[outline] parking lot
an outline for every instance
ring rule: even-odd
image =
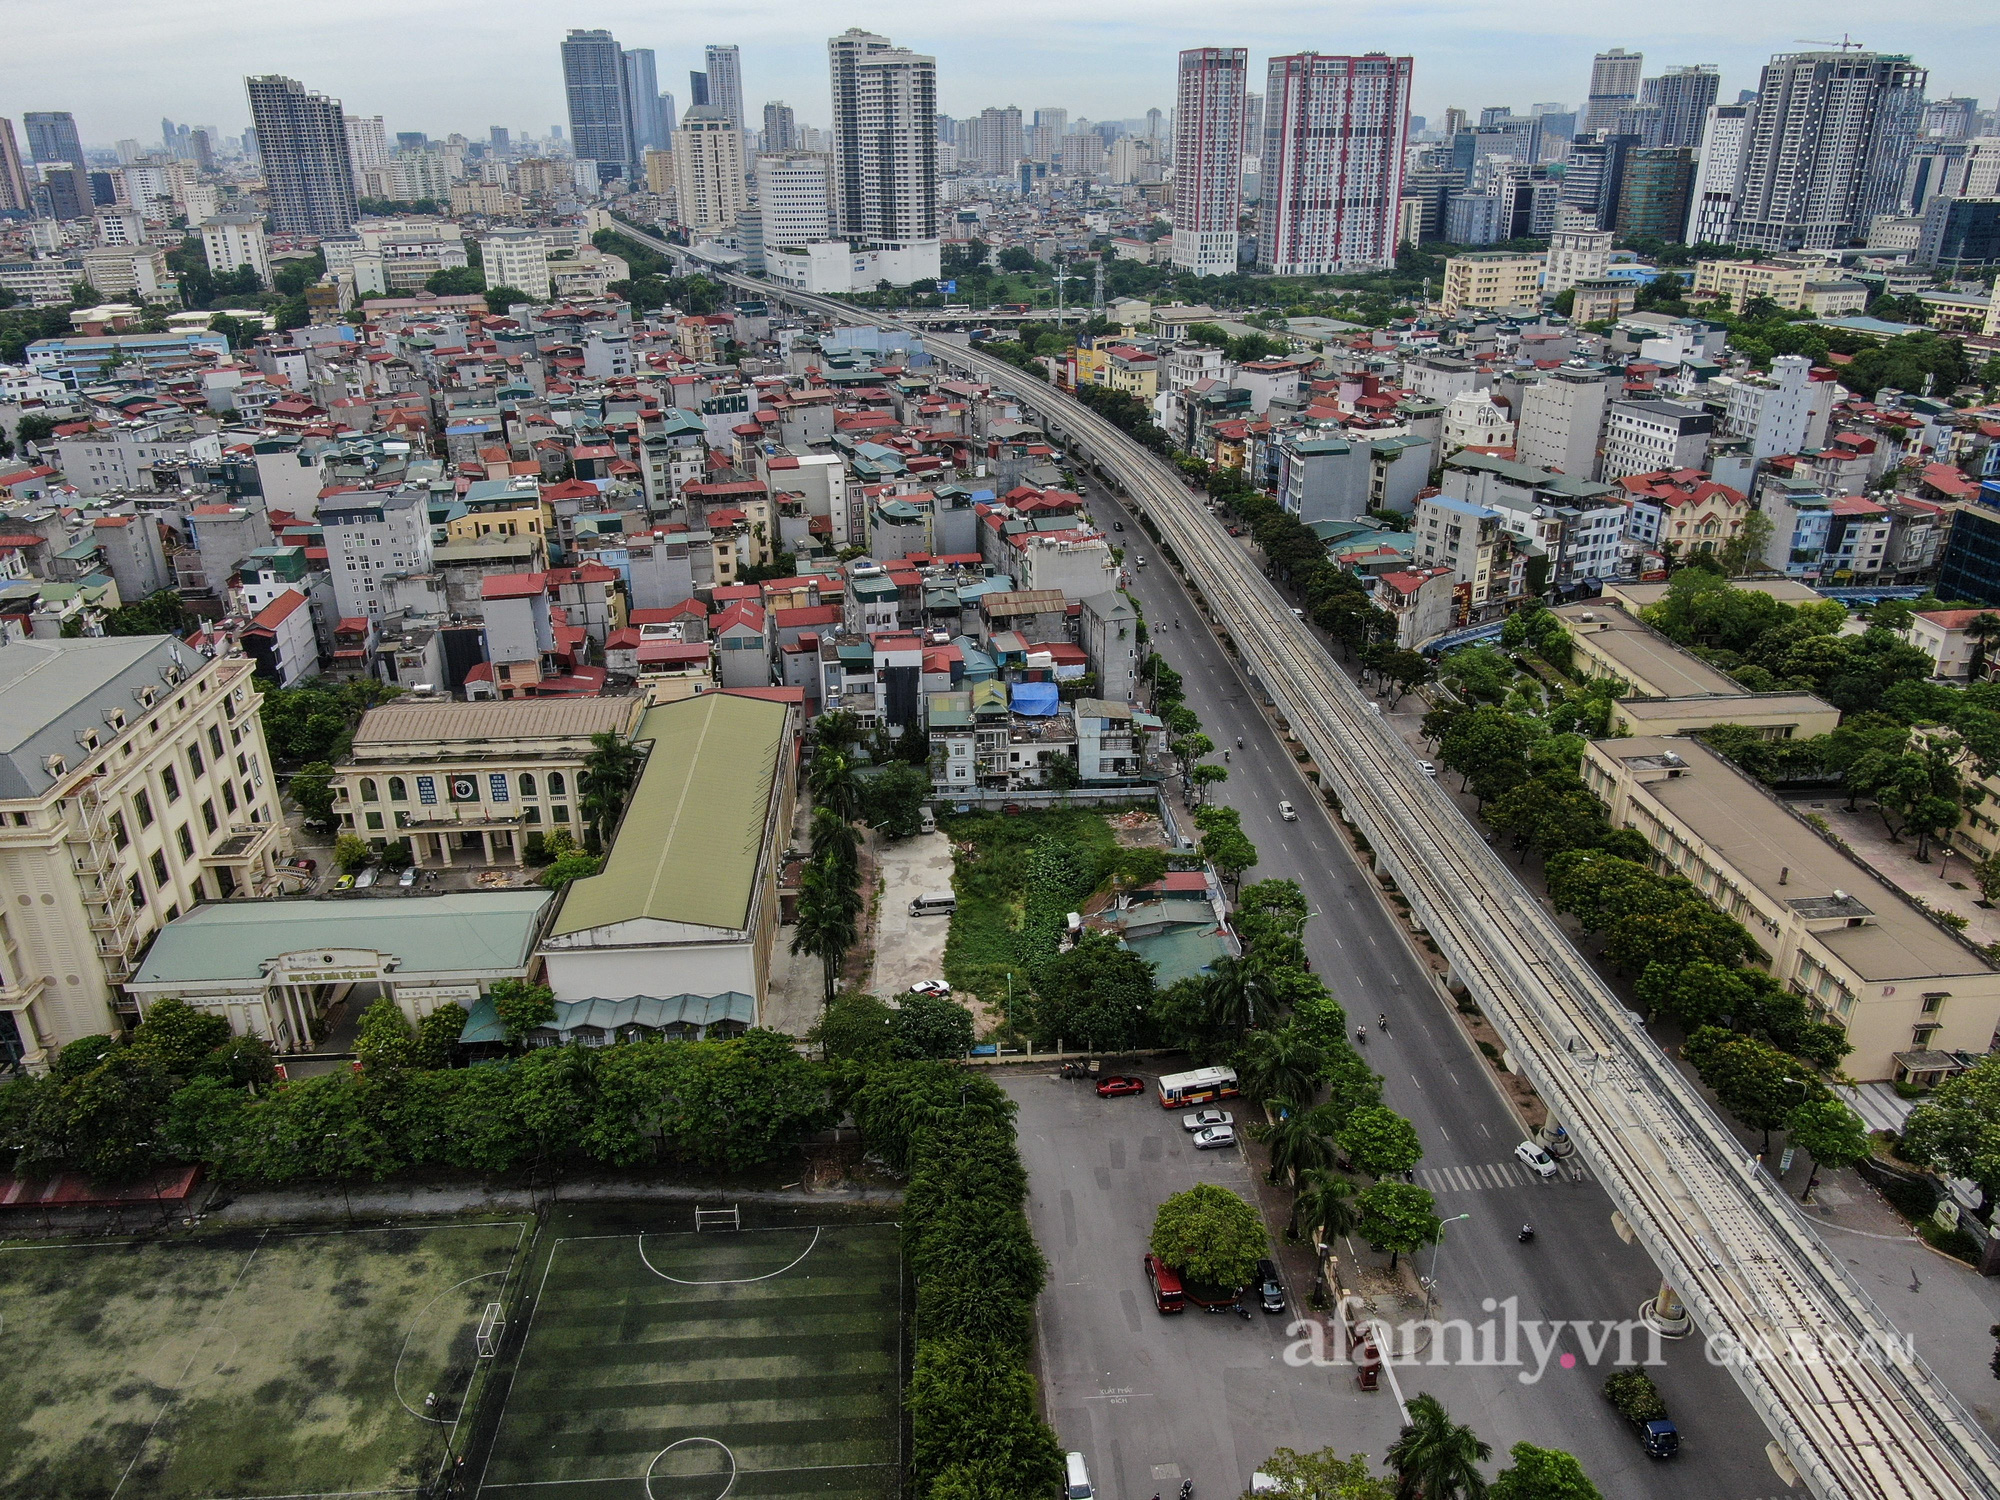
[[[882,999],[894,999],[920,981],[942,977],[944,948],[951,922],[946,914],[912,918],[908,907],[919,895],[952,891],[952,853],[949,839],[940,832],[897,840],[875,840],[871,845],[883,881],[873,966],[867,990]]]
[[[1181,1112],[1160,1109],[1155,1093],[1101,1100],[1090,1085],[1023,1068],[1009,1070],[1000,1082],[1018,1103],[1020,1145],[1029,1176],[1031,1222],[1051,1270],[1040,1308],[1038,1358],[1052,1416],[1064,1445],[1084,1452],[1103,1500],[1146,1500],[1157,1493],[1171,1500],[1183,1479],[1192,1479],[1198,1497],[1234,1496],[1248,1489],[1251,1474],[1278,1445],[1309,1451],[1330,1445],[1380,1456],[1394,1439],[1399,1420],[1389,1397],[1355,1393],[1349,1370],[1295,1369],[1282,1359],[1290,1315],[1209,1315],[1195,1308],[1169,1317],[1155,1312],[1141,1261],[1159,1202],[1199,1181],[1220,1184],[1255,1202],[1251,1170],[1241,1149],[1196,1151],[1181,1124]],[[1287,1288],[1294,1308],[1306,1288]],[[1238,1100],[1225,1103],[1241,1119]]]

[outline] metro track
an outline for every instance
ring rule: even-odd
[[[1114,474],[1232,640],[1245,671],[1284,717],[1412,910],[1509,1047],[1509,1056],[1565,1127],[1636,1238],[1711,1343],[1752,1353],[1728,1366],[1800,1478],[1822,1500],[1918,1500],[2000,1496],[2000,1451],[1899,1335],[1802,1214],[1626,1010],[1543,909],[1430,778],[1245,553],[1188,490],[1181,475],[1075,399],[995,357],[949,345],[930,352],[1059,421],[1063,441]],[[706,273],[765,300],[781,301],[841,322],[898,326],[895,319],[710,268]],[[690,252],[624,225],[620,230],[670,256]]]

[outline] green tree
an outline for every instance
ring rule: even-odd
[[[1750,509],[1746,514],[1738,532],[1724,542],[1717,555],[1723,571],[1732,578],[1760,569],[1776,525],[1770,516],[1758,509]]]
[[[825,1001],[830,1003],[835,993],[840,966],[848,950],[858,941],[857,906],[851,873],[833,864],[810,863],[803,874],[797,921],[791,947],[793,953],[809,953],[821,961]]]
[[[1388,1462],[1396,1476],[1394,1500],[1478,1500],[1487,1494],[1487,1486],[1478,1466],[1491,1456],[1491,1447],[1469,1427],[1454,1423],[1441,1403],[1428,1393],[1421,1393],[1409,1402],[1410,1421],[1388,1453]]]
[[[303,766],[290,777],[288,790],[307,822],[321,829],[331,828],[334,823],[333,764],[317,760]]]
[[[1799,1105],[1825,1097],[1825,1090],[1807,1063],[1759,1040],[1709,1027],[1693,1033],[1682,1049],[1703,1083],[1715,1091],[1720,1103],[1748,1127],[1763,1132],[1762,1153],[1769,1154],[1771,1130],[1780,1127]]]
[[[335,839],[334,858],[336,863],[345,874],[355,874],[366,866],[370,858],[370,851],[367,841],[355,834],[345,833]]]
[[[1969,1069],[1943,1082],[1928,1099],[1914,1107],[1904,1126],[1900,1150],[1909,1159],[1955,1177],[1966,1178],[1980,1185],[1989,1206],[2000,1194],[2000,1054],[1989,1054]]]
[[[1194,786],[1197,803],[1205,802],[1211,788],[1229,780],[1229,771],[1226,767],[1210,763],[1194,766],[1190,778]]]
[[[814,806],[827,808],[846,821],[853,821],[862,815],[862,793],[853,761],[845,752],[822,744],[814,753],[808,771],[808,784]]]
[[[1154,1002],[1155,989],[1151,964],[1107,934],[1086,929],[1071,947],[1044,962],[1036,971],[1033,1015],[1037,1040],[1046,1046],[1060,1042],[1097,1052],[1119,1050],[1135,1042]]]
[[[453,1002],[445,1002],[419,1022],[410,1049],[410,1064],[419,1069],[436,1070],[450,1067],[457,1056],[459,1039],[468,1020],[468,1013],[464,1007]]]
[[[1266,1254],[1267,1238],[1259,1212],[1235,1193],[1214,1184],[1202,1183],[1169,1197],[1158,1209],[1148,1247],[1160,1260],[1200,1286],[1230,1290],[1248,1284],[1258,1260]]]
[[[487,993],[510,1043],[518,1043],[530,1031],[555,1020],[554,991],[545,985],[530,983],[524,980],[506,979],[494,982]]]
[[[895,839],[911,838],[920,832],[923,809],[932,793],[931,779],[926,771],[907,761],[891,762],[867,781],[863,790],[863,803],[868,822],[888,837]]]
[[[1489,1500],[1602,1500],[1601,1492],[1587,1477],[1578,1461],[1567,1452],[1539,1447],[1521,1441],[1508,1450],[1513,1464],[1498,1474],[1487,1491]]]
[[[857,991],[840,992],[824,1009],[806,1038],[820,1049],[824,1058],[866,1063],[888,1062],[896,1041],[897,1012],[877,996]]]
[[[1281,1494],[1289,1500],[1393,1500],[1393,1488],[1387,1481],[1375,1475],[1368,1459],[1359,1453],[1343,1459],[1333,1447],[1303,1454],[1281,1446],[1258,1469],[1278,1482]]]
[[[198,627],[200,621],[172,589],[159,591],[139,601],[122,606],[106,615],[103,628],[107,636],[186,635]]]
[[[1485,819],[1499,831],[1514,835],[1523,849],[1523,862],[1528,849],[1546,856],[1596,844],[1607,828],[1603,807],[1573,773],[1538,776],[1521,782],[1500,795],[1484,810]]]
[[[1352,1182],[1338,1173],[1322,1169],[1308,1169],[1300,1175],[1289,1230],[1293,1238],[1331,1243],[1335,1238],[1355,1231],[1360,1221]]]
[[[1317,1092],[1318,1082],[1325,1060],[1321,1047],[1312,1042],[1298,1026],[1290,1024],[1280,1028],[1255,1032],[1247,1037],[1234,1063],[1243,1095],[1257,1102],[1281,1099],[1308,1106]]]
[[[957,1337],[920,1340],[916,1346],[905,1404],[911,1426],[910,1474],[914,1493],[924,1500],[1004,1500],[1052,1495],[1063,1487],[1062,1452],[1053,1432],[1039,1417],[1034,1378],[1005,1345]]]
[[[591,736],[591,748],[582,761],[580,809],[588,825],[602,843],[607,841],[637,782],[644,758],[636,746],[612,732],[598,732]]]
[[[523,305],[535,305],[547,302],[546,298],[537,298],[518,288],[500,284],[486,286],[480,289],[489,312],[505,315],[512,307]]]
[[[1384,1106],[1370,1106],[1354,1110],[1340,1129],[1337,1139],[1341,1152],[1361,1170],[1378,1179],[1402,1173],[1414,1167],[1424,1154],[1416,1130],[1409,1122]]]
[[[484,278],[481,270],[469,266],[445,268],[431,274],[424,283],[425,290],[440,296],[456,296],[476,294],[482,290]]]
[[[975,1026],[971,1012],[964,1006],[944,996],[910,993],[901,996],[893,1027],[893,1055],[901,1060],[948,1059],[964,1056],[974,1042]]]
[[[551,890],[561,890],[573,881],[597,875],[602,870],[603,862],[602,857],[578,851],[574,851],[562,855],[551,862],[537,878],[538,883]]]
[[[189,1077],[218,1049],[229,1042],[232,1034],[229,1022],[222,1016],[196,1009],[174,996],[153,1001],[132,1036],[132,1046],[155,1057],[168,1074]]]
[[[1813,1166],[1800,1200],[1808,1199],[1822,1167],[1845,1168],[1869,1159],[1873,1155],[1872,1142],[1866,1125],[1852,1109],[1837,1099],[1827,1098],[1800,1103],[1784,1120],[1789,1145],[1806,1150],[1813,1157]]]
[[[363,1015],[355,1044],[357,1058],[367,1070],[376,1070],[408,1066],[414,1058],[410,1024],[395,1001],[385,996],[374,1001]]]
[[[1213,963],[1204,987],[1207,1013],[1211,1024],[1222,1034],[1239,1037],[1268,1023],[1275,1010],[1275,998],[1266,971],[1257,961],[1249,958],[1221,958]]]
[[[1362,1190],[1355,1199],[1359,1215],[1358,1232],[1374,1249],[1390,1251],[1392,1271],[1401,1255],[1436,1241],[1442,1225],[1434,1210],[1434,1199],[1428,1191],[1412,1184],[1393,1181],[1379,1181]]]

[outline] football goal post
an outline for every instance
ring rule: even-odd
[[[708,1229],[740,1230],[740,1211],[736,1205],[725,1208],[704,1209],[699,1207],[695,1209],[695,1227],[697,1232]]]
[[[477,1354],[482,1360],[496,1357],[504,1326],[502,1315],[502,1304],[495,1302],[487,1305],[476,1331],[475,1340]]]

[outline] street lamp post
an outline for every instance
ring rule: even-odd
[[[1436,1285],[1437,1261],[1443,1238],[1445,1228],[1449,1223],[1471,1219],[1470,1213],[1465,1213],[1441,1221],[1437,1238],[1433,1244],[1433,1256],[1430,1276],[1422,1279],[1426,1297],[1425,1316],[1427,1321],[1431,1315],[1433,1295]]]

